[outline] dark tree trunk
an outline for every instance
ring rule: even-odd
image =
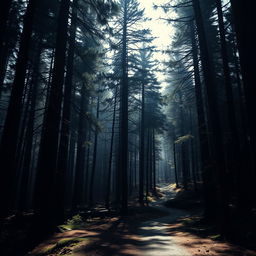
[[[66,191],[67,204],[68,208],[72,209],[73,197],[73,188],[74,176],[75,170],[74,172],[75,167],[75,163],[76,153],[75,155],[76,143],[77,139],[76,138],[76,131],[74,131],[70,133],[69,151],[68,162],[68,181]]]
[[[196,162],[194,146],[194,141],[196,140],[195,136],[193,136],[194,132],[193,131],[193,125],[192,114],[191,110],[189,110],[190,124],[190,132],[193,137],[193,140],[192,139],[190,140],[191,162],[192,177],[194,186],[194,190],[196,191],[198,190],[197,186],[196,171],[196,166],[195,162]]]
[[[78,130],[77,151],[76,161],[75,176],[74,188],[73,201],[73,211],[77,210],[77,205],[81,205],[82,201],[83,185],[83,180],[85,168],[85,153],[86,127],[86,118],[87,104],[86,91],[85,84],[83,84],[81,90],[80,108],[79,119]]]
[[[226,99],[227,99],[228,111],[230,129],[232,137],[231,139],[235,142],[235,147],[239,147],[238,139],[238,135],[236,119],[235,114],[234,99],[230,71],[228,58],[227,45],[225,34],[225,27],[223,17],[221,0],[216,0],[217,11],[218,15],[218,20],[220,37],[221,45],[221,52],[223,68],[223,71],[225,83]]]
[[[92,207],[94,203],[93,193],[94,191],[94,184],[96,168],[97,158],[98,139],[98,132],[99,131],[95,130],[94,141],[93,157],[92,166],[91,175],[90,184],[89,201],[89,205]],[[97,120],[99,119],[100,105],[100,100],[98,95],[97,103],[96,116]]]
[[[119,150],[120,154],[119,158],[120,164],[119,168],[120,176],[121,192],[122,198],[121,203],[122,211],[126,213],[128,202],[128,186],[127,177],[128,155],[128,82],[127,51],[127,11],[128,7],[127,4],[127,0],[124,0],[124,15],[123,19],[124,23],[123,25],[122,46],[122,79],[120,89],[120,143]]]
[[[14,192],[13,183],[15,178],[16,166],[16,153],[18,141],[18,137],[22,107],[22,100],[25,83],[26,72],[28,59],[31,36],[33,28],[33,23],[37,0],[30,0],[26,12],[24,19],[24,24],[22,34],[20,40],[20,46],[16,64],[15,75],[8,109],[4,126],[0,148],[0,162],[2,167],[1,174],[0,194],[2,209],[0,218],[6,216],[10,211],[11,203],[14,198]],[[1,22],[2,29],[6,29],[6,20],[8,16],[9,10],[8,11],[10,1],[5,1],[7,9],[5,10],[3,16],[8,15]]]
[[[143,82],[142,84],[142,90],[141,95],[142,99],[141,106],[141,115],[140,134],[140,139],[139,158],[139,201],[142,206],[144,202],[144,174],[145,156],[145,113],[145,86]]]
[[[186,142],[182,142],[181,145],[181,149],[182,167],[182,181],[184,189],[187,190],[188,188],[188,172],[189,174],[188,167],[188,159],[186,149]],[[181,136],[185,136],[185,121],[184,119],[185,113],[183,109],[183,102],[181,92],[179,92],[179,116],[180,120]]]
[[[33,137],[34,130],[35,114],[35,110],[37,101],[37,97],[39,82],[39,77],[40,63],[42,51],[41,38],[39,40],[37,52],[35,58],[34,65],[34,69],[31,84],[32,90],[31,88],[30,103],[30,107],[29,114],[26,131],[24,146],[25,150],[24,155],[24,160],[22,168],[21,187],[19,194],[19,210],[23,211],[28,209],[28,189],[31,166],[33,143],[34,135]]]
[[[114,137],[115,127],[116,117],[116,113],[117,95],[117,91],[118,87],[116,87],[114,99],[114,107],[113,116],[111,132],[110,152],[109,155],[108,169],[107,180],[107,189],[106,198],[106,202],[105,204],[107,209],[109,209],[110,199],[111,181],[112,163],[113,153]]]
[[[251,9],[251,1],[231,0],[231,2],[233,13],[233,17],[235,26],[237,43],[239,54],[245,100],[245,111],[241,111],[247,114],[241,118],[243,118],[242,122],[246,125],[247,132],[250,136],[246,136],[243,151],[241,150],[244,160],[244,164],[240,168],[238,175],[238,192],[239,210],[241,214],[243,214],[249,211],[253,203],[255,204],[255,187],[254,185],[256,177],[256,163],[255,159],[256,147],[256,117],[254,111],[256,106],[255,101],[256,94],[255,81],[256,83],[255,74],[255,69],[253,64],[255,60],[255,40],[251,32],[254,28],[254,12],[252,7]],[[241,87],[239,75],[237,75],[238,86]],[[235,63],[237,70],[239,64]]]
[[[150,130],[148,127],[147,131],[147,135],[146,152],[146,166],[145,171],[146,185],[145,183],[146,189],[146,203],[148,204],[149,188],[149,177],[150,173],[149,170],[150,172],[149,166],[150,168],[150,161],[149,163],[150,159]]]
[[[9,50],[6,46],[5,48],[4,46],[3,53],[4,54],[0,55],[0,100],[1,100],[3,89],[4,81],[6,73],[7,66],[9,57]]]
[[[86,160],[86,167],[85,172],[86,170],[85,177],[85,192],[84,190],[85,196],[85,203],[88,203],[89,187],[89,177],[90,161],[90,154],[91,148],[90,144],[91,140],[91,129],[92,128],[88,127],[88,138],[89,144],[87,145]]]
[[[61,196],[56,189],[56,176],[58,148],[60,127],[61,112],[63,89],[66,54],[67,40],[68,24],[70,1],[68,0],[62,0],[60,6],[57,31],[56,44],[52,81],[50,91],[48,107],[46,111],[43,128],[39,153],[36,182],[35,191],[35,206],[36,222],[43,228],[42,232],[46,231],[47,232],[59,221],[57,216],[59,213],[58,207],[62,199],[57,197]]]
[[[129,195],[132,195],[133,189],[133,154],[132,149],[129,153]]]
[[[153,153],[153,190],[155,194],[156,192],[156,154],[155,139],[155,130],[153,129],[152,139],[153,141],[153,147],[152,145],[153,149],[152,147]]]
[[[198,48],[195,35],[195,26],[193,21],[191,24],[191,35],[192,49],[194,72],[195,94],[196,98],[197,118],[198,124],[198,128],[200,147],[202,175],[204,187],[205,207],[205,214],[204,214],[206,218],[210,219],[214,218],[215,214],[216,205],[215,192],[213,181],[213,176],[212,170],[213,172],[212,166],[210,166],[211,161],[210,157],[209,144],[208,132],[205,118],[203,98],[199,67],[198,52]]]
[[[135,147],[134,150],[134,169],[133,167],[134,171],[134,187],[137,188],[137,138],[135,135],[134,139],[135,137],[134,142]]]
[[[32,73],[32,69],[29,69],[26,76],[26,80],[25,85],[22,102],[23,110],[21,114],[22,115],[20,123],[19,134],[19,138],[17,147],[16,152],[17,150],[16,157],[16,170],[17,170],[22,166],[24,154],[24,149],[25,141],[24,137],[29,114],[30,100],[32,92],[32,81],[31,77],[33,72]],[[19,172],[17,176],[18,178],[19,174]]]
[[[4,52],[5,47],[4,46],[5,36],[7,29],[8,20],[11,7],[12,3],[12,0],[1,0],[0,5],[0,42],[0,60],[4,59],[3,58],[3,55],[5,55],[5,50]],[[0,68],[2,71],[4,68],[4,66],[1,65]],[[32,25],[32,22],[31,23]]]
[[[150,133],[149,137],[150,135],[149,148],[149,186],[150,190],[153,190],[153,157],[152,159],[153,154],[152,145],[153,147],[153,142],[152,129],[150,129]]]
[[[176,153],[176,148],[175,137],[174,139],[173,146],[173,150],[174,164],[175,178],[176,187],[178,188],[179,187],[178,178],[177,168]]]
[[[239,140],[239,136],[236,118],[235,112],[236,112],[234,101],[233,91],[231,78],[231,74],[229,66],[228,53],[227,44],[225,34],[225,27],[222,9],[222,5],[221,0],[216,0],[216,2],[218,17],[219,30],[221,46],[221,52],[223,68],[224,79],[225,85],[225,94],[227,102],[228,118],[229,127],[230,133],[230,137],[228,138],[229,156],[228,163],[231,171],[235,176],[243,167],[241,166],[241,162],[238,157],[241,156],[241,152]],[[246,167],[247,170],[250,167]]]
[[[68,169],[68,159],[69,149],[70,135],[71,113],[72,90],[73,88],[73,73],[75,50],[76,36],[77,22],[77,18],[78,0],[74,0],[72,6],[72,18],[70,30],[69,43],[69,47],[67,61],[67,69],[65,83],[64,98],[61,127],[61,133],[59,146],[58,161],[57,165],[58,171],[56,180],[58,184],[58,189],[60,196],[59,200],[63,200],[59,204],[59,216],[62,220],[64,216],[60,216],[64,213],[65,204],[64,206],[65,185],[64,185],[66,181]]]
[[[255,53],[255,40],[252,31],[254,31],[254,8],[252,8],[250,0],[231,0],[231,4],[233,12],[233,15],[237,38],[241,67],[244,88],[248,118],[248,126],[249,130],[250,138],[251,149],[253,153],[252,155],[255,156],[256,150],[256,116],[254,112],[256,105],[255,106],[256,91],[255,82],[256,84],[255,69],[253,64],[255,61],[256,56]],[[252,171],[255,179],[255,157],[253,157],[254,165]]]
[[[229,216],[228,203],[228,191],[225,190],[227,183],[226,177],[225,162],[222,141],[222,135],[220,123],[219,113],[217,103],[216,83],[215,82],[214,69],[210,59],[208,44],[206,36],[205,31],[199,0],[193,0],[193,5],[198,32],[201,55],[202,66],[205,82],[207,99],[208,101],[208,107],[209,111],[208,116],[210,131],[212,135],[213,153],[215,162],[213,164],[218,182],[218,188],[216,192],[218,196],[218,205],[219,209],[217,212],[219,220],[220,227],[223,234],[229,230],[228,225]]]

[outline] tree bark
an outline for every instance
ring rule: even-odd
[[[153,141],[153,190],[155,194],[156,192],[156,154],[155,139],[155,129],[153,129],[152,139]]]
[[[12,3],[12,0],[2,0],[0,3],[0,36],[0,60],[4,60],[3,55],[5,55],[6,52],[4,51],[5,47],[4,48],[5,35],[6,35],[8,19]],[[2,71],[4,68],[4,66],[1,65],[0,68]]]
[[[142,90],[141,95],[142,99],[141,106],[141,115],[140,134],[140,138],[139,165],[139,201],[142,206],[144,202],[144,178],[145,166],[144,168],[145,162],[145,119],[145,86],[143,82],[142,84]]]
[[[20,40],[20,46],[16,64],[14,81],[12,87],[11,95],[9,105],[3,130],[0,148],[0,161],[2,168],[1,172],[0,197],[2,208],[0,219],[10,213],[11,202],[14,200],[14,194],[13,183],[15,178],[16,168],[15,166],[16,162],[16,153],[18,141],[18,137],[22,107],[22,100],[25,83],[26,72],[28,60],[30,43],[33,27],[34,16],[36,9],[37,0],[30,0],[28,4],[24,20],[24,24],[22,34]],[[4,10],[3,16],[7,15],[1,23],[2,29],[6,29],[6,25],[5,23],[8,16],[9,1],[5,1],[7,4],[7,9]]]
[[[191,22],[191,37],[192,49],[194,72],[195,94],[196,98],[197,118],[198,124],[198,128],[200,147],[201,163],[203,183],[204,185],[204,196],[205,210],[204,214],[207,219],[213,219],[215,215],[216,204],[214,184],[213,183],[213,176],[211,162],[212,161],[210,156],[208,132],[205,118],[204,105],[202,94],[202,87],[201,83],[199,66],[198,53],[198,48],[195,35],[195,27],[194,22]]]
[[[128,186],[127,177],[128,155],[128,69],[127,64],[128,66],[127,59],[127,11],[128,7],[127,0],[124,0],[124,15],[123,19],[124,23],[123,25],[122,46],[122,80],[120,90],[120,143],[119,148],[120,154],[119,158],[120,164],[119,168],[121,185],[121,192],[122,198],[121,203],[122,211],[126,213],[128,202]]]
[[[255,49],[255,40],[252,31],[254,31],[254,8],[251,7],[251,0],[231,0],[231,4],[232,8],[237,40],[240,60],[242,75],[244,89],[246,102],[246,108],[248,115],[248,127],[249,129],[251,150],[253,153],[253,162],[254,166],[252,166],[251,174],[255,177],[256,171],[255,173],[256,164],[255,160],[256,146],[256,117],[254,112],[256,105],[255,106],[256,90],[255,83],[256,83],[254,63],[256,58]]]
[[[117,95],[117,91],[118,87],[116,87],[114,99],[114,107],[112,123],[111,134],[110,150],[109,157],[108,168],[107,185],[106,202],[105,204],[107,209],[109,209],[110,199],[111,181],[112,163],[113,153],[114,137],[115,127],[116,117],[116,113]]]
[[[30,98],[30,107],[27,127],[26,130],[24,146],[25,150],[24,155],[24,161],[22,166],[22,170],[21,189],[19,193],[19,210],[23,211],[28,209],[28,192],[29,178],[31,167],[32,153],[34,136],[33,135],[34,131],[35,117],[35,111],[37,100],[39,81],[39,77],[40,63],[42,51],[41,38],[39,40],[37,52],[35,58],[33,75],[31,83],[32,88]]]
[[[85,152],[86,130],[86,114],[87,110],[86,93],[85,84],[83,84],[81,89],[80,108],[79,120],[78,129],[77,150],[76,161],[75,175],[74,190],[72,208],[73,211],[76,211],[78,205],[81,205],[82,201],[83,184],[83,180],[85,168],[85,156],[86,150]]]
[[[67,61],[67,70],[65,82],[64,98],[61,127],[61,133],[59,146],[58,161],[57,165],[58,167],[57,176],[58,190],[60,194],[59,213],[61,220],[65,216],[60,216],[64,213],[65,203],[64,197],[65,193],[65,184],[67,176],[68,170],[68,162],[69,148],[70,136],[71,114],[71,103],[72,99],[73,79],[74,58],[75,54],[76,33],[77,25],[77,20],[78,0],[74,0],[72,4],[72,17],[70,30],[69,43],[69,47]]]
[[[54,61],[53,74],[50,91],[48,107],[46,111],[44,123],[44,129],[42,132],[41,142],[40,146],[35,191],[35,207],[36,221],[42,228],[42,233],[47,232],[57,224],[58,220],[58,204],[62,199],[57,197],[61,196],[56,189],[56,179],[57,159],[59,139],[62,99],[65,67],[67,40],[70,0],[62,0],[60,4],[60,8],[59,12],[56,42],[56,48]]]
[[[92,207],[94,203],[93,193],[95,176],[96,169],[97,157],[98,139],[98,132],[97,130],[95,131],[94,140],[93,158],[91,174],[90,184],[89,201],[89,205]],[[100,100],[98,95],[97,104],[96,115],[97,121],[99,118],[100,104]]]
[[[208,44],[206,36],[205,31],[199,0],[193,0],[193,5],[197,27],[198,29],[199,43],[201,54],[202,67],[205,81],[207,99],[208,101],[208,107],[209,111],[208,116],[210,131],[212,135],[213,152],[214,158],[215,163],[212,163],[216,173],[218,188],[216,192],[218,197],[218,205],[219,209],[217,212],[220,226],[222,234],[228,233],[229,228],[229,224],[228,195],[228,191],[224,190],[227,183],[226,177],[225,162],[222,141],[222,134],[221,130],[220,123],[219,113],[217,105],[217,99],[216,86],[213,66],[211,62],[209,53]]]

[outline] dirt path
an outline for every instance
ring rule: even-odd
[[[164,256],[191,256],[191,254],[182,246],[176,242],[174,236],[169,234],[169,227],[170,223],[175,223],[177,220],[179,218],[188,216],[188,213],[184,211],[175,209],[169,209],[163,206],[163,204],[167,199],[171,199],[175,194],[171,191],[169,186],[164,186],[160,188],[164,196],[161,200],[151,204],[154,208],[166,212],[166,216],[155,219],[148,221],[143,222],[140,226],[138,230],[138,234],[140,238],[143,242],[140,249],[141,253],[140,255],[151,256],[155,256],[159,255]]]
[[[255,252],[246,250],[225,242],[216,241],[208,237],[198,235],[192,232],[188,229],[184,229],[181,219],[187,218],[191,217],[191,213],[181,210],[166,207],[162,204],[175,196],[175,192],[167,185],[163,185],[160,189],[164,196],[160,199],[150,204],[151,207],[145,208],[139,208],[131,215],[126,218],[105,218],[89,226],[79,229],[56,234],[33,250],[28,256],[56,256],[60,255],[69,256],[256,256]]]

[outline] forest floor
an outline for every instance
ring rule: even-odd
[[[130,255],[141,256],[225,256],[255,256],[256,252],[219,240],[219,235],[213,231],[209,231],[205,225],[200,226],[197,221],[200,216],[200,207],[196,207],[197,203],[193,202],[194,206],[189,209],[176,209],[172,207],[166,207],[165,205],[171,205],[173,200],[177,197],[177,192],[167,185],[162,185],[160,189],[162,196],[155,200],[152,199],[149,207],[134,207],[126,217],[121,217],[95,218],[85,225],[76,226],[73,230],[69,225],[67,230],[57,233],[42,243],[29,253],[28,256],[55,256],[59,255],[74,256],[132,256]],[[170,203],[165,203],[168,199]]]

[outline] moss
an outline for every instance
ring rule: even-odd
[[[82,217],[80,217],[82,216],[78,214],[74,216],[70,219],[68,219],[66,223],[62,225],[59,226],[59,228],[62,232],[63,231],[78,229],[83,228],[87,225],[86,224]]]
[[[45,247],[37,256],[45,256],[50,255],[54,253],[57,253],[63,250],[64,248],[73,246],[79,243],[87,240],[89,238],[66,238],[57,242],[56,244]],[[61,254],[64,255],[66,254]]]
[[[70,225],[80,225],[84,223],[83,219],[82,219],[81,215],[77,214],[78,215],[73,216],[71,219],[67,220],[67,224]]]
[[[221,234],[217,234],[209,236],[210,239],[215,240],[220,240],[221,238]]]

